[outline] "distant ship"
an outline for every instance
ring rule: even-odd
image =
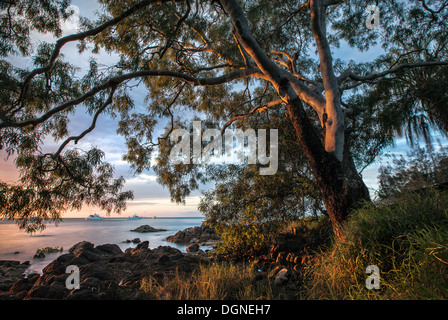
[[[92,214],[94,215],[90,215],[85,219],[88,220],[101,220],[105,219],[97,214]]]
[[[135,214],[131,217],[128,217],[127,220],[134,220],[141,219],[141,217],[140,217]]]

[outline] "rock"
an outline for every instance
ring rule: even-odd
[[[193,243],[195,244],[192,244],[186,248],[186,251],[189,252],[197,252],[199,249],[199,245],[197,243]]]
[[[45,258],[45,254],[42,252],[38,252],[40,253],[36,253],[33,257],[33,259],[40,259]]]
[[[149,245],[149,241],[144,241],[140,243],[135,247],[134,251],[135,250],[144,249],[148,249]]]
[[[25,278],[19,280],[13,284],[9,290],[9,294],[13,296],[15,296],[20,299],[23,299],[25,295],[24,291],[29,291],[33,286],[36,281],[39,277],[40,275],[36,273],[31,273],[33,274],[30,274]]]
[[[289,270],[287,268],[283,268],[277,273],[274,279],[274,285],[282,285],[288,281],[288,278],[290,274]]]
[[[176,272],[187,274],[196,271],[202,263],[210,263],[209,259],[200,252],[196,255],[184,253],[177,249],[167,246],[160,246],[155,249],[148,249],[149,241],[144,241],[138,244],[136,248],[130,248],[124,252],[115,244],[106,244],[95,247],[92,243],[84,241],[76,244],[65,254],[58,257],[44,268],[41,275],[36,274],[24,279],[23,272],[28,266],[15,261],[0,262],[0,271],[12,269],[19,270],[14,278],[0,274],[0,299],[125,299],[131,296],[135,299],[143,298],[143,294],[139,289],[142,279],[155,274],[162,278],[171,275]],[[79,268],[80,284],[80,289],[67,289],[65,282],[70,275],[65,271],[69,265],[75,265]]]
[[[129,231],[144,233],[150,232],[167,231],[166,229],[157,229],[152,227],[148,225],[143,225],[134,229]]]
[[[109,254],[119,254],[123,253],[121,249],[118,245],[114,244],[104,244],[96,247],[96,249],[97,249]],[[135,238],[139,240],[141,239]]]
[[[131,243],[131,242],[135,244],[137,244],[141,242],[140,238],[135,238],[131,240],[129,239],[128,239],[122,242],[125,243]]]
[[[75,254],[76,256],[78,252],[91,249],[95,246],[93,244],[87,241],[81,241],[73,246],[68,250],[69,252]]]
[[[207,233],[205,232],[201,234],[200,237],[200,241],[203,242],[204,242],[210,239],[210,233]]]
[[[162,255],[158,260],[157,263],[164,266],[170,266],[174,264],[174,263],[170,257],[166,254]]]
[[[96,250],[97,251],[89,250],[84,250],[80,252],[79,252],[75,255],[77,258],[84,259],[90,262],[99,261],[101,258],[101,253]]]
[[[4,292],[9,290],[13,286],[15,282],[19,281],[24,278],[24,272],[28,267],[30,263],[24,263],[22,265],[19,261],[9,260],[0,260],[0,292]]]
[[[200,246],[213,247],[215,247],[217,243],[217,241],[209,240],[209,241],[201,243],[200,242]]]
[[[199,226],[188,228],[179,231],[175,234],[167,237],[166,240],[172,242],[179,244],[205,243],[212,240],[217,242],[220,238],[218,234],[216,234],[214,229],[204,225]]]
[[[96,263],[92,263],[81,266],[79,268],[81,279],[82,280],[87,279],[85,278],[92,277],[97,278],[101,280],[106,280],[111,278],[112,276],[111,270],[107,267],[107,264],[98,262],[94,262]]]

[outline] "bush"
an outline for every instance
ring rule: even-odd
[[[369,204],[353,213],[345,226],[343,239],[334,243],[331,249],[318,255],[317,262],[309,268],[307,275],[309,298],[316,299],[448,299],[448,221],[448,193],[429,190],[421,194],[403,194],[393,205],[377,204]],[[365,285],[367,276],[366,267],[370,265],[377,265],[380,270],[380,290],[368,290]]]
[[[216,230],[222,240],[218,242],[215,254],[217,258],[229,260],[252,257],[253,254],[264,246],[270,243],[274,238],[284,227],[286,223],[276,222],[268,222],[270,223],[248,224],[228,225],[224,227],[219,225]]]
[[[274,293],[274,291],[270,284],[270,279],[260,280],[256,281],[257,270],[251,265],[235,264],[226,262],[207,265],[201,265],[197,271],[187,275],[178,273],[158,280],[153,277],[148,277],[142,280],[141,289],[146,294],[146,298],[160,300],[221,300],[225,299],[240,300],[274,299],[281,298],[278,293]]]

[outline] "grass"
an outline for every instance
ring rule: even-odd
[[[222,262],[213,264],[200,266],[199,270],[190,275],[181,274],[177,272],[173,275],[160,280],[150,277],[143,279],[141,285],[140,289],[144,291],[148,299],[173,300],[256,300],[264,299],[271,300],[284,298],[282,290],[278,290],[272,286],[269,277],[263,280],[257,280],[257,271],[252,264],[239,264],[227,262]]]
[[[307,278],[308,299],[448,299],[448,193],[430,191],[421,195],[411,194],[403,195],[394,205],[368,205],[354,212],[344,228],[343,240],[334,242],[330,249],[317,255],[317,263],[308,267]],[[377,265],[380,270],[380,290],[368,290],[365,285],[367,276],[366,269],[368,265]]]
[[[203,300],[212,300],[233,299],[237,300],[280,299],[340,299],[367,300],[372,299],[389,300],[409,299],[414,300],[437,299],[448,299],[448,192],[439,192],[430,190],[422,194],[405,194],[393,204],[369,204],[354,212],[344,227],[342,240],[328,242],[328,226],[325,219],[305,221],[287,225],[283,231],[296,228],[307,231],[303,234],[319,244],[311,248],[314,250],[312,262],[306,265],[299,293],[291,297],[285,287],[274,286],[269,274],[260,275],[254,264],[248,263],[223,262],[203,265],[194,273],[187,275],[176,273],[161,280],[150,277],[142,280],[141,289],[148,299]],[[366,289],[366,268],[370,265],[376,265],[380,271],[380,289]]]

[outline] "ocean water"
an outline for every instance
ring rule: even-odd
[[[22,262],[29,261],[30,263],[27,273],[37,272],[41,273],[43,268],[60,255],[67,252],[74,244],[86,240],[96,245],[107,244],[117,244],[123,251],[130,247],[136,247],[134,243],[124,243],[123,241],[138,238],[142,241],[149,240],[149,248],[156,248],[160,246],[171,246],[185,251],[187,245],[180,245],[166,241],[166,237],[174,234],[178,231],[187,228],[201,225],[204,218],[144,218],[136,220],[128,220],[124,218],[106,218],[102,220],[94,221],[77,218],[67,218],[58,224],[47,224],[46,230],[30,235],[19,229],[13,221],[0,221],[0,260],[16,260]],[[63,251],[55,253],[45,253],[46,258],[32,259],[37,250],[46,247],[63,247]],[[158,229],[166,229],[167,231],[144,233],[132,232],[130,230],[146,224]]]

